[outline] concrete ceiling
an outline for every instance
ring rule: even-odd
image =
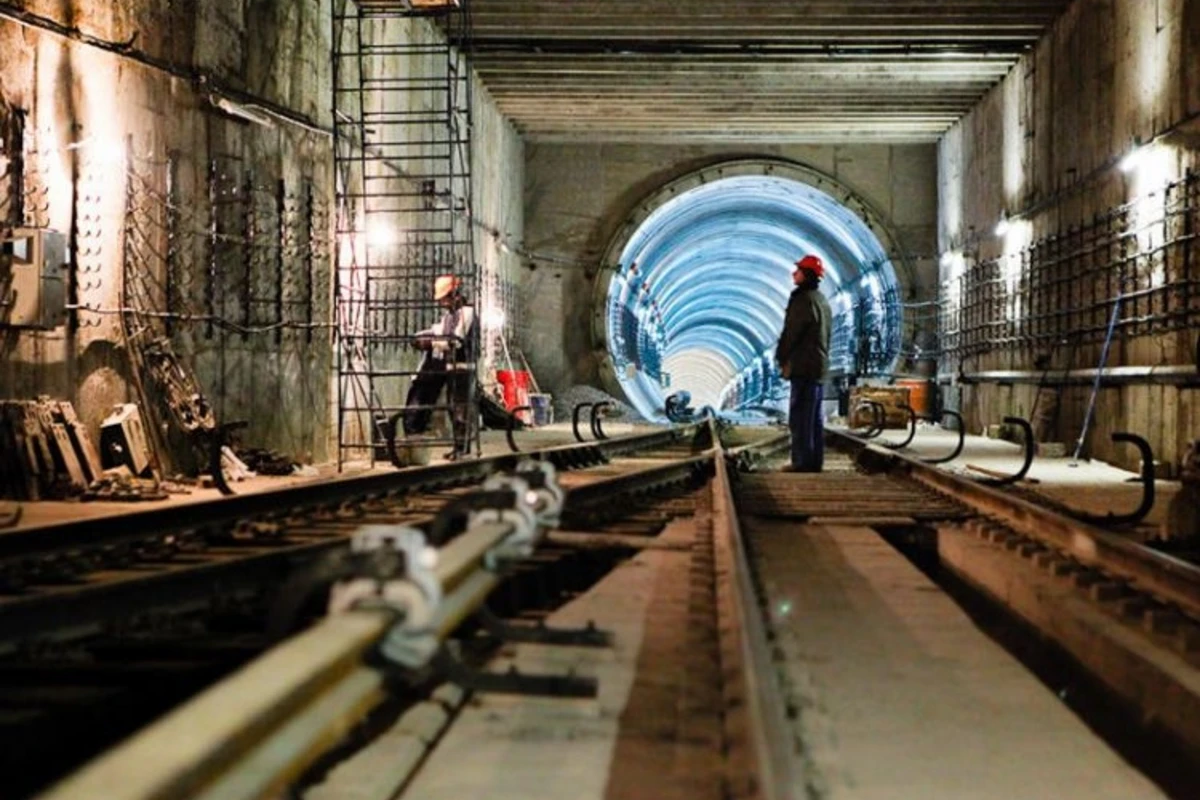
[[[502,112],[532,141],[590,140],[648,142],[767,142],[934,141],[996,83],[1069,4],[1068,0],[745,0],[725,3],[714,0],[471,0],[476,69]]]

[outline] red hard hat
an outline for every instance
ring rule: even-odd
[[[818,278],[823,277],[824,271],[824,266],[822,260],[816,255],[809,254],[797,261],[795,265],[798,269],[808,270],[814,273]]]

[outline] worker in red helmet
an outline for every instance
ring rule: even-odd
[[[820,472],[823,468],[824,443],[823,432],[823,383],[827,370],[832,313],[828,302],[819,289],[824,273],[824,264],[818,256],[809,254],[796,262],[792,277],[795,288],[790,297],[776,351],[776,361],[782,375],[791,385],[789,424],[791,432],[791,463],[783,469],[794,472]]]
[[[460,278],[453,275],[441,275],[434,280],[433,300],[443,309],[443,316],[435,325],[416,334],[411,343],[415,348],[425,351],[416,376],[409,389],[403,414],[404,432],[408,435],[424,433],[428,429],[437,399],[445,387],[451,414],[454,442],[454,449],[445,456],[448,460],[455,460],[468,454],[471,446],[469,425],[470,403],[475,377],[475,311],[464,295]]]

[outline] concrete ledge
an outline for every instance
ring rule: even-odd
[[[1024,551],[1001,540],[976,535],[963,528],[945,527],[939,529],[938,548],[942,563],[971,584],[986,592],[1059,644],[1096,677],[1144,713],[1145,722],[1170,730],[1186,745],[1200,752],[1200,671],[1179,652],[1171,651],[1171,639],[1143,632],[1130,618],[1122,619],[1118,614],[1130,598],[1091,590],[1104,581],[1079,581],[1054,558],[1037,558],[1040,552]],[[1155,629],[1151,615],[1147,615],[1146,624]]]

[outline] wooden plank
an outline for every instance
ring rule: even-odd
[[[58,406],[59,412],[72,442],[77,458],[85,473],[88,483],[99,478],[103,470],[99,454],[86,427],[78,418],[72,404],[68,401],[59,401]]]
[[[30,499],[41,499],[45,497],[53,482],[54,462],[47,439],[36,413],[36,404],[31,402],[21,402],[22,416],[31,476],[35,476],[36,490]]]
[[[68,477],[72,486],[85,490],[89,482],[82,466],[76,454],[71,437],[64,424],[55,422],[51,426],[49,440],[56,457],[56,470],[59,474]]]

